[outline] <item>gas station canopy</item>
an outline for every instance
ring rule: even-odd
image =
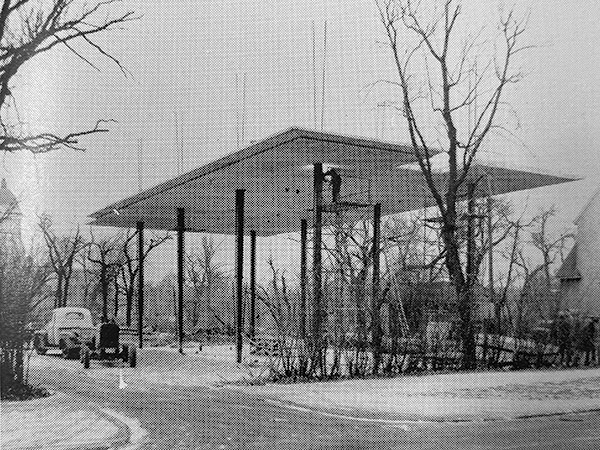
[[[108,206],[90,215],[93,225],[135,228],[138,221],[143,221],[146,228],[162,230],[173,230],[177,228],[177,208],[185,208],[185,230],[221,234],[235,234],[235,190],[245,189],[245,229],[255,231],[260,237],[298,231],[301,219],[311,219],[313,203],[313,164],[322,163],[325,170],[332,167],[342,176],[341,201],[354,206],[347,208],[346,218],[352,221],[352,215],[358,215],[362,206],[380,203],[383,216],[417,209],[434,204],[419,168],[412,167],[416,160],[412,146],[296,128],[286,130],[182,175]],[[472,166],[468,176],[472,180],[489,179],[477,184],[476,196],[487,196],[490,188],[493,195],[573,181],[578,178],[553,175],[526,170],[477,164]],[[435,173],[435,181],[442,191],[447,178],[447,172]],[[331,195],[327,190],[324,194],[326,204],[331,201]]]

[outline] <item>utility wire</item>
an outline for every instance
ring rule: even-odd
[[[326,71],[326,60],[327,38],[327,22],[325,19],[324,26],[324,46],[322,76],[322,94],[321,117],[321,131],[323,131],[324,125],[325,103],[325,93]]]

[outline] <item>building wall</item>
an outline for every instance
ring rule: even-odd
[[[561,285],[561,292],[563,296],[563,308],[578,309],[582,314],[596,316],[600,316],[600,191],[592,199],[588,206],[578,218],[576,222],[577,227],[576,238],[577,246],[576,265],[581,275],[581,279],[577,281],[564,281]]]
[[[0,204],[0,245],[1,249],[10,253],[16,252],[23,253],[24,249],[21,234],[21,221],[22,215],[18,207],[13,209],[10,205]]]

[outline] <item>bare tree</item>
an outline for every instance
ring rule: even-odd
[[[118,235],[110,238],[96,239],[92,232],[91,237],[92,238],[87,256],[88,260],[95,265],[95,269],[93,273],[96,277],[102,300],[102,319],[106,320],[108,316],[108,299],[110,286],[114,285],[115,281],[124,262],[122,236]]]
[[[94,126],[86,130],[62,134],[55,134],[51,132],[29,132],[26,124],[21,121],[17,103],[13,93],[17,74],[24,69],[26,63],[40,55],[60,47],[65,48],[81,60],[95,69],[100,70],[88,54],[90,50],[115,63],[124,75],[129,74],[118,60],[99,44],[96,39],[100,34],[121,28],[123,24],[135,19],[133,12],[111,14],[111,11],[120,0],[108,0],[85,2],[74,0],[55,0],[42,2],[37,0],[2,0],[0,12],[0,125],[2,129],[0,136],[0,151],[11,152],[26,150],[35,153],[41,153],[60,148],[83,150],[78,140],[83,136],[106,131],[107,120],[98,120]]]
[[[135,246],[134,239],[137,235],[137,231],[132,232],[128,230],[122,243],[121,248],[122,254],[124,258],[124,262],[120,268],[120,276],[122,283],[122,289],[125,294],[126,300],[126,325],[131,327],[131,318],[134,298],[136,293],[135,284],[139,271],[139,256],[133,251],[132,247]],[[150,238],[143,252],[143,259],[145,260],[151,251],[172,237],[167,234],[160,236],[154,236]]]
[[[553,265],[564,262],[565,250],[569,241],[574,238],[570,232],[562,231],[554,235],[550,233],[549,226],[550,219],[555,216],[557,210],[553,207],[541,212],[533,218],[531,224],[532,230],[530,234],[531,240],[525,242],[535,249],[537,262],[533,262],[523,247],[518,250],[517,254],[516,265],[520,268],[523,281],[518,299],[516,301],[517,316],[514,318],[516,331],[521,332],[523,327],[523,323],[527,318],[525,314],[528,309],[540,319],[551,319],[558,313],[559,305],[552,289],[553,279],[551,272]]]
[[[42,232],[48,251],[48,255],[51,266],[54,272],[56,285],[55,292],[55,303],[54,307],[63,307],[67,305],[70,283],[73,274],[74,264],[79,253],[88,245],[81,234],[79,227],[77,227],[74,233],[66,236],[59,236],[55,234],[52,228],[52,219],[48,216],[41,216],[39,226]]]
[[[0,246],[0,349],[0,373],[2,381],[0,388],[2,399],[9,398],[29,397],[35,389],[27,385],[27,380],[24,373],[24,353],[25,345],[30,338],[26,324],[32,320],[34,308],[39,301],[44,298],[44,288],[48,280],[49,271],[48,266],[23,253],[7,253]]]
[[[506,271],[500,283],[498,299],[502,308],[506,308],[514,335],[521,338],[526,334],[527,326],[536,319],[551,319],[557,312],[558,305],[554,304],[555,297],[552,293],[553,281],[551,274],[552,266],[563,261],[565,250],[569,241],[573,236],[564,230],[557,233],[550,233],[549,221],[555,214],[557,210],[553,207],[547,210],[542,211],[531,219],[527,221],[522,218],[513,221],[505,249],[500,253],[508,264]]]
[[[550,209],[540,212],[534,219],[534,224],[535,228],[531,234],[531,243],[538,251],[542,258],[542,264],[545,283],[549,291],[552,282],[551,267],[557,260],[563,261],[565,256],[565,248],[568,241],[574,238],[573,234],[565,231],[560,232],[558,235],[553,236],[549,234],[548,223],[556,214],[556,209],[553,205]]]
[[[482,62],[480,33],[466,39],[461,46],[453,40],[455,28],[462,12],[460,0],[445,0],[441,8],[426,12],[422,2],[407,0],[378,0],[377,4],[397,71],[398,81],[391,83],[400,89],[400,109],[407,123],[410,142],[424,178],[441,216],[441,237],[444,244],[446,268],[458,295],[463,351],[463,368],[472,368],[475,363],[475,340],[470,308],[472,287],[475,279],[462,261],[458,237],[461,219],[457,213],[457,205],[464,197],[471,167],[479,150],[490,132],[502,128],[496,122],[497,113],[502,104],[502,98],[505,88],[521,79],[521,72],[512,70],[514,56],[526,48],[519,43],[525,28],[525,20],[517,19],[512,9],[499,21],[500,40],[495,43],[499,53]],[[431,160],[436,147],[443,147],[448,159],[448,172],[442,187]],[[428,104],[433,118],[419,113],[422,104]],[[417,71],[427,71],[427,80],[420,83]],[[429,131],[432,121],[439,125],[433,132]],[[467,120],[473,111],[475,119]]]
[[[208,329],[212,318],[216,314],[211,304],[213,294],[217,285],[223,281],[226,275],[222,265],[215,261],[219,245],[215,245],[214,240],[205,236],[202,240],[200,251],[196,252],[193,251],[186,255],[186,268],[188,279],[191,283],[193,287],[193,299],[189,308],[188,316],[191,320],[191,325],[193,329],[197,328],[200,321],[204,322]]]

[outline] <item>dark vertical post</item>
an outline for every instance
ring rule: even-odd
[[[184,241],[185,223],[184,208],[177,208],[177,270],[178,292],[178,326],[179,348],[179,352],[183,354],[183,337],[184,333],[183,328],[183,307],[184,285]]]
[[[143,315],[144,311],[143,307],[144,299],[144,246],[143,242],[144,222],[139,220],[136,225],[138,238],[138,314],[138,326],[139,348],[143,348]]]
[[[312,267],[313,289],[312,339],[317,349],[321,339],[323,314],[322,313],[322,256],[321,252],[322,234],[322,218],[323,196],[323,172],[322,163],[315,163],[313,166],[313,183],[314,203],[313,226],[313,256]]]
[[[101,269],[100,273],[102,296],[103,301],[102,310],[102,321],[106,323],[108,316],[108,289],[107,270],[107,266],[105,260],[101,260]],[[104,259],[104,255],[100,254],[100,258]]]
[[[471,296],[474,283],[473,277],[474,273],[475,243],[475,228],[474,230],[475,223],[474,198],[475,184],[471,183],[467,187],[467,262],[466,272],[469,291],[469,296]]]
[[[242,189],[237,189],[236,192],[235,209],[236,215],[236,288],[237,310],[237,325],[236,329],[237,341],[237,362],[241,364],[242,358],[242,332],[243,322],[242,317],[243,311],[242,307],[243,303],[243,245],[244,223],[244,195],[245,191]]]
[[[491,189],[489,189],[487,200],[487,218],[488,240],[489,240],[488,247],[488,277],[490,301],[494,306],[497,324],[497,333],[501,335],[501,312],[500,303],[495,301],[494,283],[493,266],[493,238],[492,215],[492,206]]]
[[[300,337],[305,340],[306,334],[306,302],[307,298],[306,294],[307,274],[307,223],[306,219],[301,219],[300,244],[301,249],[300,268],[300,333]]]
[[[252,340],[254,340],[255,336],[255,319],[256,287],[256,231],[252,230],[250,234],[250,322],[249,333]]]
[[[472,310],[473,300],[473,293],[475,281],[475,253],[476,249],[475,236],[475,202],[474,197],[476,185],[470,182],[467,187],[467,246],[466,279],[467,283],[466,296],[466,301],[464,307],[464,313],[463,326],[467,328],[463,332],[465,337],[464,341],[464,368],[470,369],[475,367],[476,363],[476,352],[474,336]]]
[[[380,235],[381,213],[381,204],[374,204],[373,225],[372,259],[373,261],[372,284],[372,324],[373,356],[374,360],[373,367],[373,372],[377,373],[379,368],[380,360],[381,338],[380,309]]]

